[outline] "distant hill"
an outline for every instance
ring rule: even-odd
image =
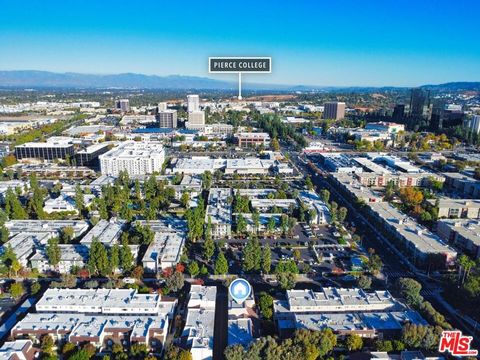
[[[7,87],[29,87],[36,88],[40,87],[65,88],[121,88],[126,89],[130,88],[149,89],[191,89],[220,90],[236,90],[238,85],[237,81],[224,81],[203,77],[176,75],[165,76],[149,75],[133,73],[112,74],[108,75],[75,73],[71,72],[65,73],[31,70],[14,70],[12,71],[0,71],[0,86]],[[331,91],[366,92],[401,89],[408,89],[404,87],[375,87],[359,86],[345,87],[323,86],[293,85],[246,83],[242,83],[243,88],[253,90],[277,90],[306,92],[311,91]],[[453,82],[443,84],[422,86],[423,88],[440,91],[480,90],[480,82]]]
[[[423,85],[422,88],[438,91],[480,91],[480,82],[448,82],[450,83],[446,83],[434,85]]]
[[[159,88],[166,89],[235,89],[238,85],[234,82],[230,82],[217,80],[201,77],[174,75],[166,76],[146,75],[133,73],[129,73],[106,75],[85,74],[77,73],[57,73],[44,71],[26,70],[18,71],[0,71],[0,86],[15,87],[37,87],[92,88],[134,88],[155,89]]]

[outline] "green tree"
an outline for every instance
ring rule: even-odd
[[[9,219],[16,220],[23,220],[28,218],[27,214],[24,208],[23,208],[17,195],[12,188],[8,188],[5,195],[5,211]]]
[[[59,264],[61,257],[61,252],[60,248],[58,244],[58,239],[56,238],[50,238],[47,243],[46,250],[47,257],[50,265],[54,266],[55,267]]]
[[[54,354],[54,349],[55,343],[53,338],[49,335],[43,335],[40,342],[40,347],[43,353],[47,355],[53,356]]]
[[[268,243],[263,247],[262,252],[262,257],[261,268],[263,273],[268,274],[270,273],[271,269],[271,249]]]
[[[422,288],[421,284],[415,280],[410,278],[400,278],[397,283],[397,286],[399,290],[401,295],[406,301],[410,306],[417,306],[423,301],[423,297],[421,296],[420,292]]]
[[[20,282],[14,282],[10,287],[10,294],[13,298],[17,299],[21,297],[24,293],[25,291],[22,283]]]
[[[41,289],[41,286],[39,282],[37,281],[36,281],[32,283],[30,287],[30,292],[31,290],[32,295],[36,295]]]
[[[237,217],[236,229],[238,234],[243,234],[246,232],[247,226],[247,222],[246,220],[242,214],[238,214]]]
[[[9,232],[7,228],[6,228],[4,224],[1,224],[0,227],[0,244],[3,244],[7,242],[9,237]]]
[[[314,186],[310,177],[311,176],[307,176],[305,180],[305,185],[308,190],[313,190]]]
[[[96,238],[94,238],[91,244],[89,251],[88,267],[90,272],[94,274],[105,276],[109,274],[110,272],[109,262],[107,250],[103,244]]]
[[[122,245],[120,249],[120,264],[122,269],[127,272],[131,271],[135,264],[134,262],[135,260],[127,241],[125,239],[122,241]]]
[[[278,151],[280,150],[280,146],[279,142],[277,138],[273,138],[270,145],[271,145],[271,147],[274,151]]]
[[[183,288],[184,284],[184,274],[178,271],[175,271],[174,273],[165,279],[165,283],[168,288],[174,292],[175,292]]]
[[[84,196],[83,192],[79,184],[77,184],[75,188],[75,198],[74,196],[75,205],[80,214],[82,214],[83,213],[85,209]]]
[[[369,277],[365,275],[361,275],[358,279],[358,284],[359,288],[364,289],[370,289],[372,283],[372,279]]]
[[[261,266],[262,253],[261,248],[259,242],[257,238],[250,238],[247,243],[243,251],[243,256],[244,258],[243,263],[243,267],[245,271],[256,271],[260,270]]]
[[[210,230],[206,230],[205,236],[205,240],[203,244],[203,253],[204,259],[209,263],[214,254],[215,250],[215,244],[212,238]],[[209,216],[207,227],[208,228],[212,229],[211,228],[211,220]]]
[[[348,211],[347,210],[345,207],[340,207],[338,211],[338,219],[340,223],[343,223],[345,220],[347,216]]]
[[[259,305],[260,312],[264,318],[268,320],[272,319],[273,313],[273,297],[265,292],[261,292],[263,293],[260,293],[258,307]]]
[[[228,263],[226,258],[222,251],[220,251],[217,257],[217,259],[215,263],[215,274],[218,275],[223,275],[227,274],[229,269],[228,267]]]
[[[35,219],[45,219],[46,217],[45,213],[43,209],[43,203],[44,195],[42,189],[38,187],[36,187],[33,192],[32,196],[29,200],[27,206],[28,213],[30,214],[30,218]]]
[[[121,250],[119,244],[115,244],[111,247],[109,255],[110,268],[114,274],[119,267],[120,265],[120,254]]]
[[[346,337],[345,342],[348,351],[357,351],[362,349],[363,347],[363,342],[362,337],[356,334],[351,334]]]
[[[330,199],[330,191],[326,189],[322,189],[320,192],[320,196],[322,200],[325,204],[328,204]]]
[[[198,263],[195,261],[191,261],[188,266],[188,271],[191,276],[192,277],[194,278],[198,276],[200,272],[200,269]]]
[[[70,243],[73,239],[75,234],[74,232],[74,228],[71,226],[67,226],[61,230],[61,233],[60,238],[62,243],[66,244]]]

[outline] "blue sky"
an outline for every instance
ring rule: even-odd
[[[231,81],[236,75],[209,75],[207,71],[207,56],[272,56],[272,75],[245,75],[244,81],[295,84],[346,86],[350,85],[371,86],[395,85],[407,86],[454,81],[480,81],[479,0],[353,0],[201,1],[152,1],[68,0],[28,1],[0,0],[0,70],[33,69],[61,72],[108,73],[131,72],[162,75],[174,74],[208,76]]]

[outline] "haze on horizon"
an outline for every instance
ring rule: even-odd
[[[297,1],[260,2],[247,0],[241,2],[183,1],[181,6],[172,2],[145,1],[135,4],[119,1],[58,1],[38,2],[30,0],[21,2],[2,1],[2,11],[0,15],[0,70],[37,70],[102,74],[112,74],[129,72],[163,76],[175,74],[206,77],[227,81],[236,81],[235,74],[217,75],[207,74],[207,56],[272,56],[272,75],[248,75],[244,77],[245,82],[296,85],[339,86],[413,86],[458,81],[480,81],[480,45],[477,40],[479,2],[471,0],[457,2],[442,0],[427,2],[408,0],[365,1],[345,0],[330,2],[301,0]]]

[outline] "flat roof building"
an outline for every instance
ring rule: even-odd
[[[453,244],[472,256],[477,259],[480,258],[480,220],[460,219],[442,219],[437,222],[437,232],[441,238]]]
[[[25,159],[34,159],[52,161],[58,159],[74,158],[74,146],[71,138],[67,138],[68,141],[63,138],[51,138],[44,142],[29,142],[15,146],[15,156],[18,160]]]
[[[431,256],[440,255],[444,257],[443,262],[445,266],[453,263],[457,257],[457,252],[441,239],[423,226],[419,224],[412,218],[403,213],[388,203],[373,203],[369,204],[371,213],[380,223],[385,231],[396,240],[400,242],[401,246],[406,252],[415,264],[427,265],[432,260]]]
[[[216,287],[212,286],[205,287],[205,286],[194,285],[191,289],[187,316],[182,336],[182,338],[190,349],[192,360],[211,360],[213,357],[214,331],[215,323],[215,311]]]
[[[83,237],[80,243],[89,247],[95,238],[101,243],[108,247],[110,247],[119,242],[121,235],[126,224],[126,221],[121,219],[111,218],[109,221],[102,219]]]
[[[153,174],[155,172],[161,172],[165,157],[165,151],[161,143],[128,141],[121,144],[117,147],[99,156],[102,175],[109,175],[118,176],[121,171],[126,171],[130,176],[135,175]]]
[[[207,206],[206,209],[205,221],[206,225],[211,220],[212,228],[212,237],[217,238],[230,237],[231,233],[232,217],[232,207],[231,202],[232,192],[230,188],[211,188],[209,193]]]

